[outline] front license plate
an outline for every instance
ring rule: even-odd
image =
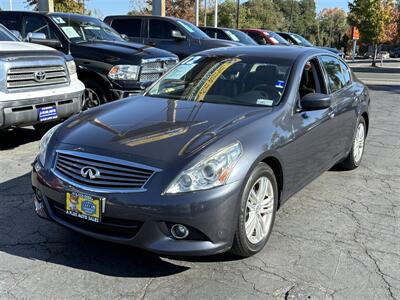
[[[38,120],[42,122],[51,120],[56,119],[58,118],[56,106],[50,106],[48,107],[37,108],[38,114]]]
[[[66,214],[79,218],[93,222],[99,223],[101,221],[102,203],[103,199],[99,197],[73,192],[66,192]]]

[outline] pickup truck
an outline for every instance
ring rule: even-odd
[[[103,20],[118,32],[127,36],[130,41],[136,42],[166,50],[176,54],[181,60],[197,52],[220,47],[240,46],[242,43],[231,41],[211,38],[205,33],[191,23],[185,20],[173,17],[147,16],[128,16],[117,15],[113,16],[108,16]]]
[[[129,42],[112,28],[97,18],[75,14],[59,13],[41,13],[25,11],[0,11],[0,23],[11,30],[18,31],[25,40],[35,43],[50,46],[67,54],[71,54],[76,62],[78,77],[85,85],[84,108],[90,108],[111,101],[119,99],[142,92],[148,83],[154,81],[178,62],[177,56],[170,52],[141,44]]]
[[[33,125],[37,129],[44,129],[52,122],[66,118],[81,111],[84,85],[77,77],[75,64],[73,58],[51,48],[44,46],[21,42],[9,31],[4,27],[0,25],[0,129],[4,129],[17,126],[26,126]]]

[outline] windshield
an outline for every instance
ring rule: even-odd
[[[309,47],[313,47],[313,44],[306,39],[300,35],[296,34],[291,34],[291,36],[300,44],[298,45]]]
[[[279,103],[286,86],[292,63],[283,59],[255,58],[250,57],[202,56],[193,56],[186,59],[160,79],[145,95],[151,97],[159,97],[180,100],[254,106],[272,106]]]
[[[283,38],[278,34],[274,32],[268,31],[264,31],[264,33],[268,35],[270,39],[274,41],[275,43],[280,44],[289,45],[289,42]]]
[[[239,42],[246,45],[258,45],[251,37],[244,33],[240,31],[236,30],[225,29],[223,30],[230,38],[230,39],[236,42]]]
[[[184,29],[190,33],[193,38],[202,39],[210,39],[208,38],[210,37],[197,27],[191,23],[184,20],[178,20],[177,23],[179,23]]]
[[[95,18],[91,18],[87,17],[81,18],[74,16],[58,16],[56,15],[52,17],[55,22],[61,29],[71,42],[78,43],[90,41],[124,41],[120,34],[103,22]]]
[[[1,24],[0,27],[0,41],[18,41],[18,39],[9,31],[4,27]]]

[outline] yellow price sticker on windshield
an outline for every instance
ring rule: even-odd
[[[213,72],[209,77],[203,84],[195,97],[195,101],[203,101],[205,97],[209,91],[224,71],[225,71],[234,64],[241,61],[241,59],[237,58],[230,60],[223,63],[215,70]]]

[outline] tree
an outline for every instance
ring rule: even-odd
[[[349,27],[347,21],[347,15],[345,11],[339,8],[328,8],[321,11],[318,17],[319,27],[319,34],[318,41],[319,45],[340,48],[345,45],[344,38]]]
[[[241,5],[247,13],[246,17],[243,21],[243,27],[263,28],[273,30],[277,30],[283,27],[284,21],[284,17],[275,3],[271,0],[249,0]]]
[[[190,21],[190,22],[194,22],[194,1],[190,0],[166,0],[166,16],[172,16]],[[138,14],[151,14],[152,10],[152,0],[131,0],[131,5],[132,3],[133,9],[127,13],[131,15]]]
[[[349,4],[350,13],[349,16],[349,23],[353,26],[355,26],[359,29],[362,41],[373,45],[374,51],[372,66],[376,66],[377,45],[381,43],[383,35],[385,30],[385,26],[389,21],[387,15],[385,11],[386,6],[389,2],[393,3],[392,0],[383,1],[385,0],[354,0],[354,2]]]
[[[79,13],[83,13],[83,4],[81,1],[69,0],[54,0],[54,10],[58,12]],[[33,9],[37,11],[39,6],[38,4],[39,0],[27,0],[28,5],[33,6]]]

